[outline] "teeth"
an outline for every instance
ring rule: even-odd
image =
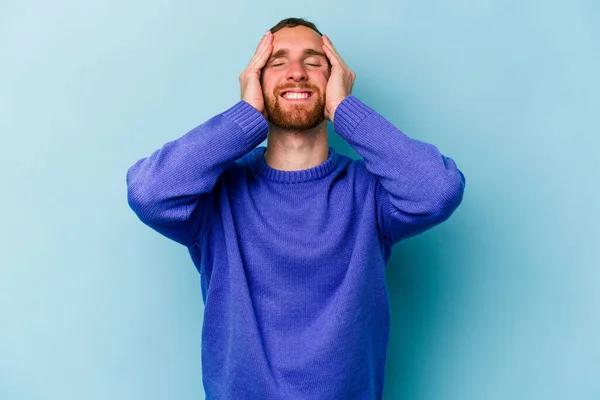
[[[310,94],[306,93],[298,93],[288,92],[284,94],[284,97],[290,99],[301,99],[308,98]]]

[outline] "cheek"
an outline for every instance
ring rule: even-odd
[[[313,77],[313,82],[315,82],[315,85],[319,87],[321,90],[323,95],[329,78],[329,76],[326,71],[321,73],[317,74]]]
[[[261,85],[262,88],[265,93],[272,94],[273,90],[274,90],[275,86],[274,82],[276,82],[275,78],[272,73],[267,72],[263,72],[261,75],[260,79]]]

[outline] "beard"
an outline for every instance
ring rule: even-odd
[[[267,96],[264,92],[265,106],[270,122],[281,129],[299,131],[311,129],[316,127],[324,121],[325,100],[322,96],[319,88],[305,85],[297,86],[289,86],[281,88],[276,88],[273,92],[272,96]],[[297,88],[310,90],[312,93],[309,101],[305,103],[295,104],[287,101],[279,95],[282,91],[289,88]]]

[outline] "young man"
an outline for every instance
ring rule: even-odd
[[[351,93],[355,76],[337,52],[329,38],[319,32],[313,23],[292,17],[282,21],[265,34],[246,70],[240,75],[241,101],[142,159],[127,170],[128,203],[144,224],[187,247],[200,275],[205,312],[202,333],[202,365],[204,389],[208,400],[257,399],[300,399],[338,400],[382,399],[390,312],[385,273],[392,245],[447,220],[462,201],[466,179],[453,160],[441,154],[435,146],[410,138]],[[327,121],[364,159],[352,160],[328,146]],[[268,137],[267,147],[255,147]]]

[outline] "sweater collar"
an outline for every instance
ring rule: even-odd
[[[267,149],[264,145],[254,149],[250,154],[249,161],[254,170],[267,179],[281,183],[299,183],[319,179],[331,173],[335,168],[338,162],[339,154],[333,148],[329,146],[329,155],[327,160],[316,166],[306,169],[292,171],[278,170],[271,167],[265,161],[264,154]]]

